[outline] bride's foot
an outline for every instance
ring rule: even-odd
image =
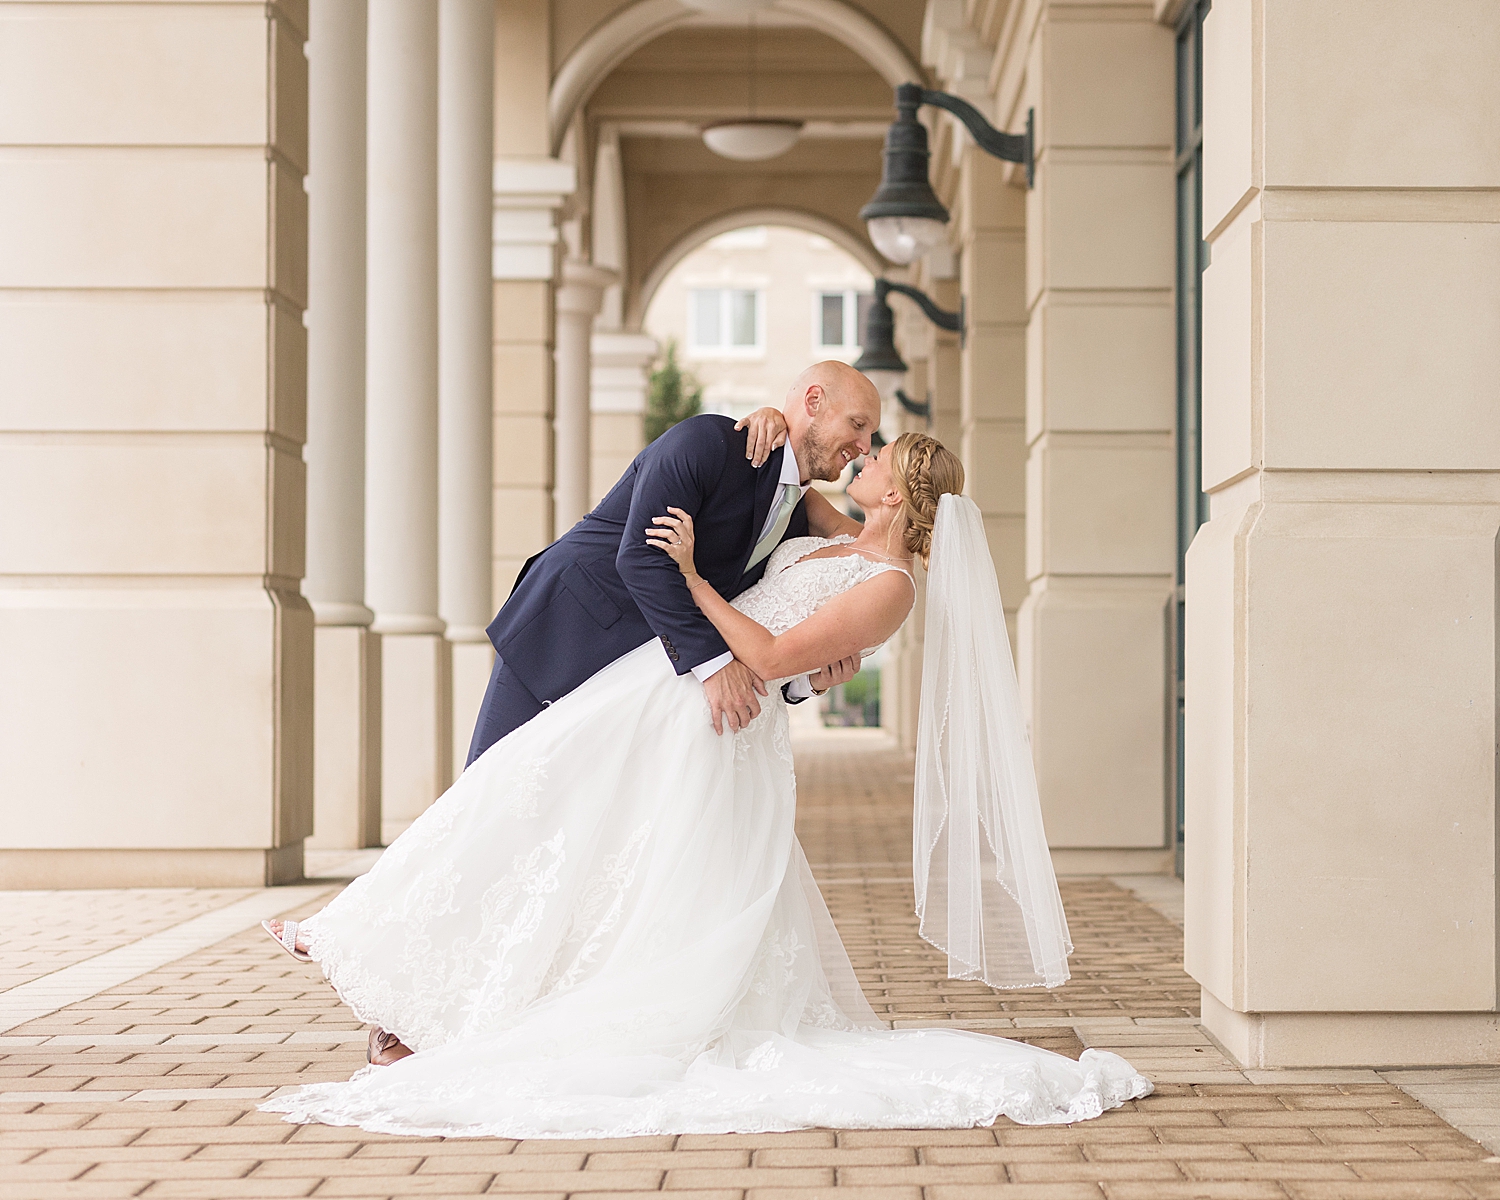
[[[280,947],[297,960],[303,962],[312,962],[306,942],[297,936],[298,922],[293,921],[267,920],[261,922],[261,926],[272,936]]]
[[[367,1060],[371,1065],[381,1066],[390,1065],[414,1052],[402,1043],[397,1036],[384,1030],[378,1026],[373,1026],[370,1033],[367,1050]]]

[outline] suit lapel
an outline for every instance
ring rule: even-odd
[[[738,559],[738,574],[743,576],[747,563],[759,539],[760,532],[779,494],[780,475],[785,448],[783,447],[772,452],[765,463],[756,471],[755,492],[751,523],[743,552]]]

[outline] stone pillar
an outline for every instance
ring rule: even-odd
[[[591,468],[589,502],[591,508],[613,487],[645,444],[644,422],[650,370],[660,350],[655,338],[645,334],[595,330],[591,342]]]
[[[1205,24],[1203,224],[1212,259],[1203,276],[1203,477],[1212,512],[1187,555],[1186,967],[1203,986],[1203,1023],[1246,1066],[1494,1063],[1500,1052],[1496,910],[1497,540],[1500,536],[1500,430],[1494,389],[1500,375],[1499,166],[1489,125],[1474,118],[1500,104],[1492,50],[1500,36],[1500,9],[1480,2],[1452,7],[1441,20],[1420,5],[1373,3],[1353,22],[1337,9],[1278,1],[1216,0]]]
[[[315,822],[309,848],[362,848],[380,842],[380,638],[369,629],[374,614],[364,603],[366,76],[366,0],[314,0],[310,8],[309,69],[309,260],[307,464],[307,574],[303,588],[315,613]]]
[[[390,842],[449,785],[452,764],[450,654],[438,608],[438,398],[437,139],[438,7],[410,0],[369,0],[368,111],[369,129],[366,561],[368,602],[376,614],[374,627],[382,636],[383,840]]]
[[[1173,595],[1175,558],[1174,313],[1173,35],[1145,3],[1084,15],[1072,4],[1044,8],[1031,55],[1041,74],[1027,84],[1037,111],[1036,187],[1027,196],[1026,569],[1030,587],[1019,622],[1019,665],[1049,839],[1061,870],[1172,871],[1174,858],[1168,831],[1168,606]]]
[[[961,449],[960,402],[960,356],[958,335],[936,328],[912,303],[896,298],[898,348],[909,367],[905,390],[911,398],[929,403],[931,416],[926,419],[902,411],[896,420],[899,433],[911,430],[929,433],[957,453]],[[881,723],[907,752],[915,752],[919,711],[925,617],[925,573],[917,571],[917,598],[910,616],[887,647],[881,685]],[[912,281],[948,312],[959,310],[962,299],[951,250],[944,244],[915,266]]]
[[[493,596],[497,605],[504,602],[524,561],[553,540],[552,467],[554,279],[558,269],[556,212],[578,184],[574,165],[553,159],[547,110],[551,56],[550,20],[545,0],[496,0],[493,248],[492,255],[494,342],[494,495]]]
[[[593,194],[590,209],[592,261],[597,265],[615,271],[618,279],[606,289],[598,325],[604,331],[620,331],[624,325],[624,283],[627,273],[627,215],[618,128],[610,122],[599,128],[593,170]]]
[[[963,150],[956,202],[961,250],[960,271],[968,331],[960,351],[958,430],[968,493],[982,511],[1014,650],[1018,643],[1018,610],[1026,595],[1025,531],[1027,510],[1025,485],[1026,275],[1025,192],[1006,183],[1005,164],[970,145]]]
[[[493,663],[493,651],[484,630],[492,616],[492,319],[491,270],[494,0],[442,0],[439,16],[439,468],[439,612],[446,623],[452,656],[451,743],[454,775],[462,772],[473,727]]]
[[[600,311],[604,290],[617,279],[614,272],[588,263],[566,260],[562,267],[561,285],[556,288],[554,451],[554,534],[559,537],[590,510],[591,440],[591,342],[593,319]]]
[[[313,815],[313,614],[299,587],[304,571],[304,509],[307,71],[295,9],[281,6],[141,4],[116,8],[29,7],[4,14],[5,69],[0,75],[6,181],[0,192],[0,632],[0,811],[4,811],[0,879],[7,888],[259,886],[298,879]]]

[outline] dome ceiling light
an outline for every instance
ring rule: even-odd
[[[757,54],[756,28],[753,9],[761,5],[752,4],[748,22],[749,46],[747,116],[713,123],[702,128],[701,136],[708,149],[719,156],[738,161],[762,161],[776,157],[788,151],[800,136],[804,124],[800,121],[776,118],[761,118],[756,116]],[[739,3],[739,0],[699,0],[691,6],[709,12],[711,5]]]
[[[918,83],[899,84],[894,91],[898,118],[889,128],[883,153],[884,165],[880,187],[858,215],[866,221],[871,241],[884,257],[896,264],[908,264],[925,255],[941,238],[950,214],[932,190],[929,180],[929,148],[926,128],[915,118],[918,106],[925,104],[943,108],[959,118],[983,150],[996,157],[1025,165],[1028,188],[1033,183],[1033,110],[1028,111],[1026,132],[1018,136],[995,129],[974,106],[952,94],[922,88]]]
[[[704,127],[701,132],[704,143],[713,152],[723,157],[740,161],[760,161],[776,157],[786,152],[799,138],[802,128],[802,122],[774,119],[744,119],[717,123]]]

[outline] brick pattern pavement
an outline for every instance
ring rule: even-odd
[[[255,889],[101,889],[85,891],[0,891],[0,980],[5,990],[227,905],[251,893]]]
[[[684,1200],[1161,1200],[1176,1197],[1306,1200],[1500,1200],[1500,1162],[1407,1095],[1367,1072],[1346,1077],[1378,1081],[1248,1083],[1194,1024],[1196,989],[1180,969],[1180,930],[1108,880],[1065,880],[1064,895],[1077,948],[1073,981],[1058,990],[1003,993],[945,978],[942,957],[917,940],[910,905],[908,832],[910,765],[891,751],[855,756],[831,739],[798,749],[804,841],[872,1004],[897,1025],[950,1024],[1027,1039],[1076,1056],[1086,1044],[1118,1049],[1158,1081],[1158,1093],[1094,1121],[1068,1127],[892,1132],[812,1131],[778,1135],[683,1136],[594,1142],[409,1139],[320,1126],[295,1127],[253,1109],[257,1099],[288,1083],[345,1078],[362,1063],[364,1033],[317,975],[249,931],[0,1036],[0,1200],[64,1197],[386,1197],[506,1194],[514,1200],[624,1200],[660,1190]]]

